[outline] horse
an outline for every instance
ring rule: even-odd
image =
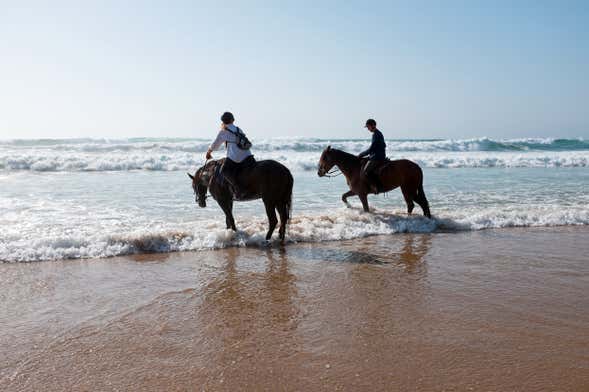
[[[278,222],[276,210],[280,217],[279,239],[285,242],[286,226],[290,216],[292,205],[292,191],[294,180],[288,168],[273,160],[263,160],[255,162],[252,166],[241,169],[240,174],[240,183],[244,184],[244,188],[246,196],[242,199],[235,201],[247,201],[261,198],[264,203],[269,223],[269,229],[266,236],[266,241],[270,240]],[[225,213],[227,229],[237,230],[232,212],[234,197],[229,185],[222,175],[221,170],[225,158],[218,160],[214,160],[207,162],[192,175],[187,173],[192,181],[192,187],[196,196],[194,201],[202,208],[206,207],[207,190]]]
[[[384,188],[382,191],[387,192],[400,186],[407,206],[409,216],[414,208],[414,202],[420,205],[426,217],[431,218],[429,207],[423,188],[423,173],[418,164],[406,159],[399,160],[388,160],[375,170]],[[350,190],[342,195],[342,201],[348,206],[347,197],[356,195],[360,198],[365,212],[369,211],[367,195],[372,193],[368,181],[361,174],[361,170],[366,160],[329,146],[322,153],[318,166],[318,177],[329,176],[331,170],[335,165],[345,177]]]

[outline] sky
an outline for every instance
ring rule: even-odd
[[[585,1],[282,1],[58,1],[0,0],[0,139],[26,138],[214,137],[222,111],[233,111],[237,124],[253,137],[367,138],[363,125],[367,118],[375,118],[387,138],[458,138],[589,137],[589,2]]]

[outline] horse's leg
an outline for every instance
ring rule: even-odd
[[[341,198],[344,203],[349,206],[347,199],[348,197],[356,195],[357,194],[353,191],[351,190],[343,194]]]
[[[362,203],[363,209],[365,212],[369,212],[369,207],[366,193],[362,193],[358,194],[358,196],[360,199]]]
[[[280,238],[283,243],[285,239],[286,227],[289,216],[288,208],[286,204],[287,203],[280,203],[277,209],[280,217],[279,239]]]
[[[407,209],[408,215],[412,215],[411,214],[414,208],[414,204],[413,200],[416,194],[416,190],[413,191],[409,189],[410,188],[406,185],[402,185],[401,188],[403,195],[407,205]]]
[[[226,199],[228,200],[223,200],[223,202],[218,203],[225,214],[226,218],[226,228],[229,229],[236,231],[235,221],[232,212],[233,199]]]
[[[267,233],[266,239],[268,242],[271,238],[276,226],[278,222],[274,203],[269,202],[271,201],[264,200],[264,202],[269,223],[269,229]]]

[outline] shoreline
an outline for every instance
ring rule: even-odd
[[[349,238],[314,240],[289,240],[288,235],[288,225],[287,228],[287,236],[285,244],[280,244],[276,232],[268,244],[266,241],[255,241],[237,244],[231,244],[214,247],[189,250],[145,251],[124,254],[96,257],[72,257],[57,259],[27,260],[17,261],[0,259],[0,266],[14,264],[27,264],[77,261],[108,260],[122,258],[130,258],[153,255],[182,254],[197,254],[202,252],[223,251],[231,249],[279,249],[292,246],[301,246],[307,244],[314,244],[318,245],[342,242],[359,241],[375,237],[384,237],[412,235],[461,234],[483,232],[529,230],[566,230],[570,228],[572,230],[585,230],[589,231],[589,225],[585,224],[569,224],[542,226],[514,226],[468,229],[457,229],[444,227],[447,218],[436,218],[438,227],[433,232],[397,232],[385,234],[371,233],[357,237]],[[409,218],[401,212],[394,213],[378,213],[383,216],[390,216],[405,219]],[[238,236],[246,234],[244,230],[238,230],[234,235]],[[411,217],[422,217],[418,214],[415,214]],[[351,209],[360,211],[358,208],[352,207]]]
[[[107,258],[0,264],[0,300],[7,305],[0,312],[0,319],[7,332],[0,340],[0,389],[8,391],[87,389],[198,390],[408,390],[579,390],[589,387],[589,304],[585,291],[589,282],[589,228],[580,226],[497,229],[462,232],[373,236],[352,240],[290,244],[285,247],[243,247],[204,251],[144,254]]]

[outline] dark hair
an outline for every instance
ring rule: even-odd
[[[229,124],[235,121],[233,114],[229,112],[225,112],[221,117],[221,121],[225,124]]]
[[[376,121],[373,119],[368,119],[366,122],[366,126],[370,125],[372,126],[376,126]]]

